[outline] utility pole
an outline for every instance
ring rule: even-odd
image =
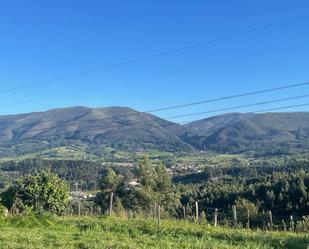
[[[81,214],[81,199],[79,195],[78,197],[78,187],[79,183],[77,182],[74,183],[76,195],[75,198],[76,198],[78,207],[77,208],[78,216],[82,215]]]

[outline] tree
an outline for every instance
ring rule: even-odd
[[[113,169],[112,168],[108,168],[102,172],[102,177],[99,184],[100,184],[100,189],[104,192],[115,192],[118,186],[121,182],[121,177],[117,175]]]
[[[146,155],[143,160],[139,163],[139,167],[136,175],[139,180],[140,184],[139,189],[139,193],[143,198],[145,200],[149,199],[149,202],[143,204],[147,204],[143,209],[149,209],[155,202],[159,204],[167,211],[175,215],[175,211],[180,205],[179,198],[180,197],[176,195],[172,185],[170,176],[166,168],[162,163],[158,164],[152,164],[148,157]]]
[[[148,157],[146,157],[139,163],[139,167],[137,168],[135,177],[139,184],[135,186],[128,184],[122,175],[118,175],[112,168],[108,168],[103,172],[100,184],[101,191],[96,196],[95,203],[102,208],[103,213],[107,211],[109,207],[110,193],[114,192],[114,206],[115,210],[130,209],[139,212],[149,212],[154,205],[154,203],[161,204],[162,210],[174,215],[176,214],[176,210],[179,205],[179,196],[175,192],[168,172],[163,164],[152,164]]]
[[[68,188],[67,184],[56,175],[48,171],[42,171],[35,175],[26,175],[18,179],[14,185],[10,187],[4,192],[3,192],[1,197],[3,205],[9,209],[13,209],[22,212],[27,209],[31,208],[34,212],[39,214],[44,212],[48,212],[53,213],[59,215],[63,214],[67,206],[68,202]]]
[[[258,210],[258,206],[255,204],[246,199],[240,198],[238,198],[235,202],[236,208],[237,206],[238,216],[239,220],[243,223],[241,224],[247,224],[249,218],[249,223],[250,221],[251,225],[256,225],[258,222],[258,214],[259,216]]]
[[[95,201],[96,205],[100,206],[102,209],[103,213],[104,213],[108,210],[109,206],[110,198],[111,193],[114,193],[115,200],[117,200],[118,201],[113,204],[119,206],[119,209],[122,209],[122,204],[120,199],[119,198],[120,193],[123,191],[124,181],[123,183],[123,178],[116,174],[116,172],[111,168],[106,168],[105,170],[101,172],[102,176],[99,183],[101,191],[96,195]]]

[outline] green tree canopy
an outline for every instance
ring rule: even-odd
[[[172,185],[170,176],[163,164],[156,164],[149,160],[146,155],[143,160],[139,163],[134,179],[139,183],[136,185],[131,185],[126,181],[122,175],[118,175],[112,168],[108,168],[103,172],[100,184],[101,191],[96,196],[95,202],[102,208],[103,212],[106,212],[109,206],[110,194],[112,191],[114,194],[114,208],[120,210],[122,207],[126,209],[144,211],[150,211],[156,203],[161,205],[163,209],[169,212],[173,210],[174,214],[179,202],[179,197],[175,192],[174,186]]]
[[[65,210],[67,206],[68,202],[68,188],[67,184],[56,175],[48,171],[42,171],[37,174],[33,175],[26,175],[18,179],[15,184],[10,187],[4,192],[3,192],[1,197],[3,205],[10,209],[18,210],[22,212],[23,211],[30,208],[36,213],[50,212],[58,215],[62,214]]]
[[[99,184],[100,184],[100,187],[101,191],[106,192],[114,192],[118,189],[117,188],[122,181],[121,177],[118,175],[116,173],[112,168],[108,168],[101,172],[102,173],[102,177]]]

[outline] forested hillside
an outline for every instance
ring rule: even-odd
[[[309,112],[283,113],[247,114],[236,113],[221,115],[193,122],[184,126],[177,124],[149,114],[122,107],[94,108],[78,107],[55,109],[51,111],[16,115],[0,116],[0,156],[5,157],[41,152],[50,149],[64,147],[75,147],[79,151],[83,150],[86,154],[99,155],[104,148],[111,147],[116,150],[129,151],[147,151],[156,150],[173,152],[199,150],[229,153],[248,153],[262,155],[269,155],[302,153],[309,148]]]
[[[295,112],[291,113],[282,113],[244,114],[239,113],[222,115],[193,122],[185,126],[197,134],[187,140],[192,145],[202,150],[212,150],[220,152],[238,153],[245,152],[250,152],[254,154],[270,155],[283,154],[294,154],[299,152],[303,152],[309,149],[309,113],[305,112]]]
[[[184,128],[177,124],[169,122],[152,115],[138,112],[128,108],[120,107],[98,108],[74,107],[70,108],[56,109],[44,112],[5,116],[0,116],[0,127],[1,131],[0,142],[0,156],[11,156],[39,151],[50,148],[72,145],[78,145],[83,147],[94,153],[102,146],[111,146],[116,149],[129,151],[158,149],[163,150],[189,150],[193,148],[179,138],[184,132]]]

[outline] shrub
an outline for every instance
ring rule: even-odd
[[[5,207],[16,212],[23,212],[30,209],[37,214],[41,214],[45,212],[48,212],[59,215],[64,212],[68,203],[68,187],[66,183],[59,178],[54,174],[48,171],[43,171],[35,175],[27,175],[18,179],[15,184],[2,193],[2,202]]]

